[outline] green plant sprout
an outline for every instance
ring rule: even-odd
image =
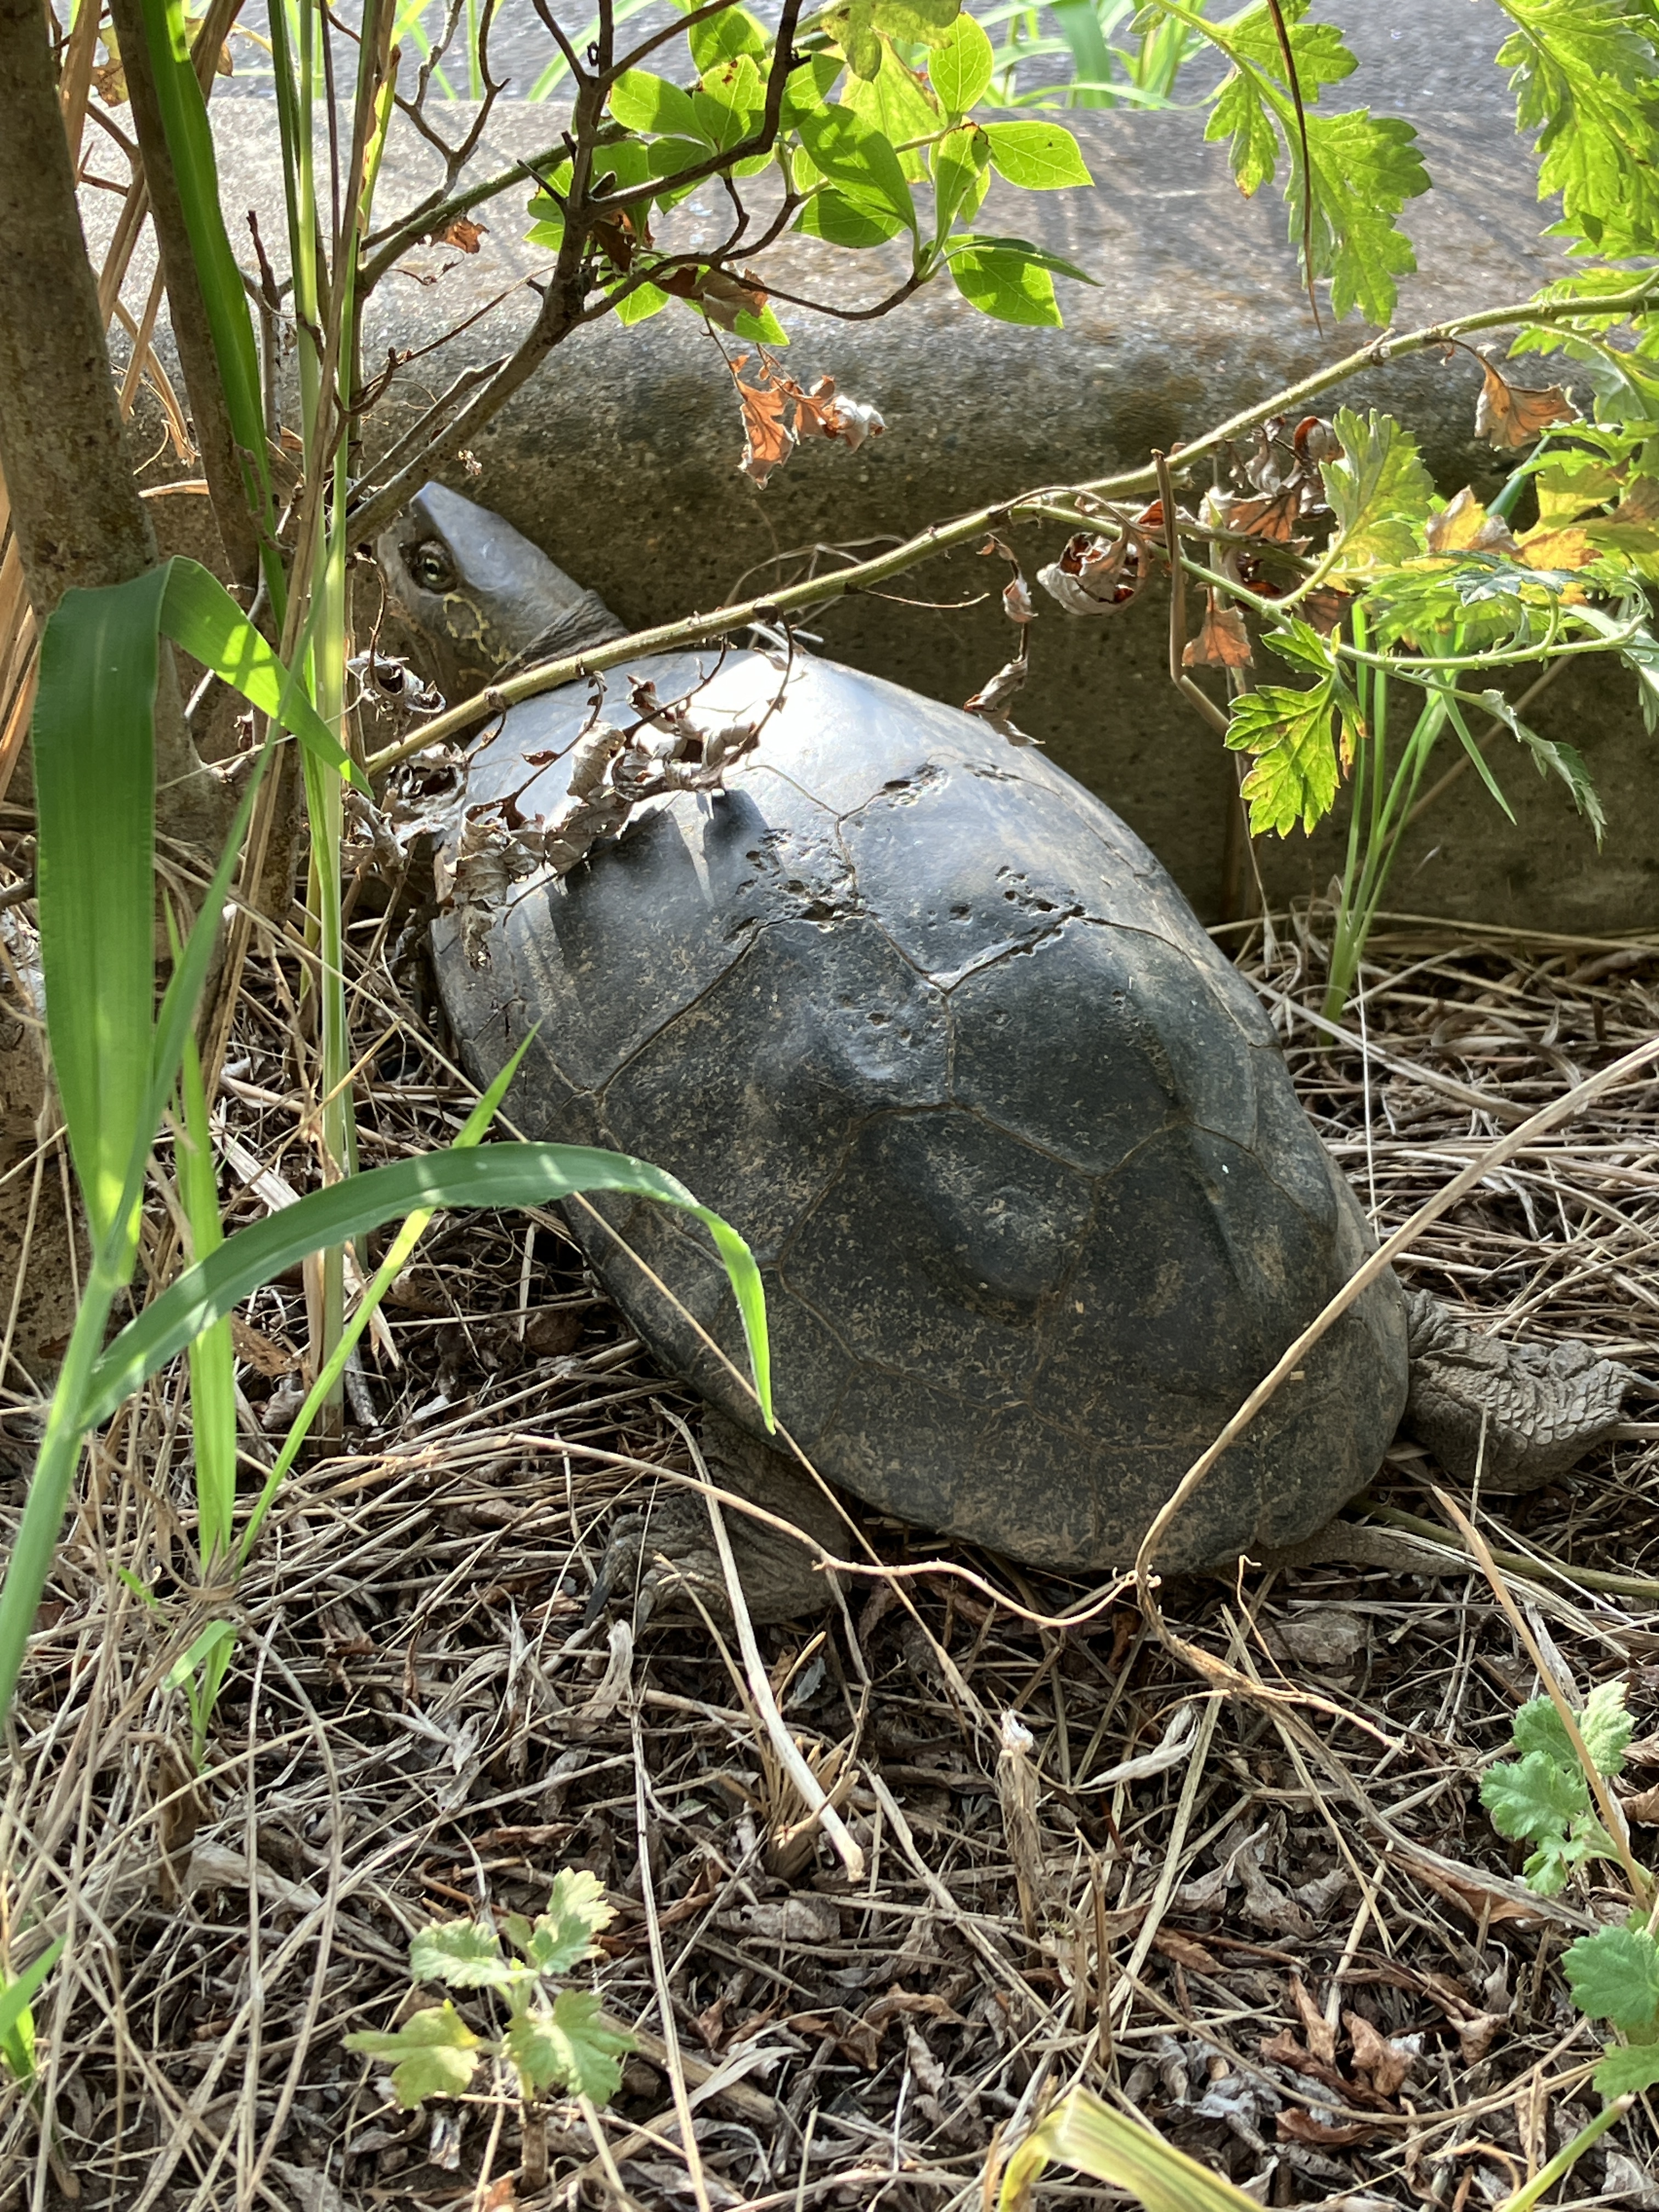
[[[1592,1862],[1612,1861],[1629,1869],[1632,1863],[1610,1832],[1597,1806],[1613,1807],[1606,1783],[1620,1771],[1633,1731],[1622,1680],[1600,1685],[1574,1717],[1577,1747],[1553,1698],[1541,1695],[1519,1708],[1512,1724],[1513,1759],[1491,1768],[1481,1784],[1480,1801],[1501,1835],[1534,1845],[1522,1869],[1526,1884],[1540,1895],[1553,1896]],[[1589,2018],[1606,2021],[1626,2039],[1607,2046],[1592,2079],[1608,2104],[1589,2128],[1564,2149],[1577,2155],[1621,2114],[1630,2099],[1659,2083],[1659,1945],[1654,1929],[1659,1889],[1638,1867],[1635,1876],[1647,1884],[1625,1924],[1576,1939],[1564,1954],[1563,1966],[1575,2004]],[[1566,2170],[1558,2159],[1553,2179]]]
[[[411,1978],[460,1990],[492,1992],[506,2008],[506,2022],[493,2034],[474,2032],[450,1999],[414,2011],[395,2031],[356,2031],[343,2038],[347,2048],[392,2063],[391,2085],[400,2105],[410,2109],[431,2096],[461,2096],[470,2088],[478,2064],[486,2058],[513,2069],[525,2106],[533,2106],[556,2087],[603,2106],[620,2085],[622,2058],[635,2047],[632,2037],[604,2021],[599,1994],[593,1990],[552,1986],[597,1954],[596,1937],[615,1916],[597,1879],[590,1871],[563,1869],[555,1877],[547,1909],[532,1921],[517,1913],[504,1916],[500,1931],[489,1921],[438,1923],[420,1930],[410,1941]]]

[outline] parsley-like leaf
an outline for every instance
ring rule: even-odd
[[[1413,440],[1396,420],[1373,409],[1365,418],[1347,409],[1339,410],[1333,424],[1342,449],[1341,458],[1322,465],[1322,477],[1338,529],[1335,574],[1351,574],[1412,559],[1420,550],[1420,531],[1429,514],[1435,489]]]
[[[1577,2007],[1592,2018],[1603,2018],[1629,2033],[1651,2031],[1659,2022],[1659,1945],[1645,1929],[1609,1928],[1575,1942],[1565,1954],[1564,1966]]]
[[[1655,133],[1659,125],[1659,64],[1652,13],[1626,0],[1499,0],[1516,28],[1496,56],[1498,66],[1511,69],[1519,131],[1538,131],[1539,197],[1562,194],[1563,218],[1557,232],[1577,236],[1603,258],[1619,259],[1659,251],[1659,178],[1651,158]]]
[[[1271,830],[1283,838],[1299,823],[1309,832],[1332,806],[1340,779],[1334,728],[1340,686],[1333,677],[1305,691],[1269,684],[1236,697],[1225,739],[1228,748],[1256,756],[1240,788],[1249,806],[1251,835]]]
[[[1356,64],[1334,27],[1303,21],[1310,0],[1282,0],[1303,106],[1310,177],[1303,173],[1301,137],[1271,11],[1261,4],[1224,27],[1224,46],[1236,67],[1214,95],[1206,137],[1228,141],[1235,179],[1248,197],[1275,177],[1281,143],[1290,162],[1286,195],[1291,243],[1311,247],[1307,278],[1330,277],[1332,309],[1339,320],[1357,307],[1373,322],[1386,323],[1394,312],[1397,277],[1415,269],[1415,254],[1395,220],[1407,202],[1430,187],[1413,126],[1399,118],[1372,117],[1367,109],[1328,115],[1315,112],[1322,88],[1349,76]]]

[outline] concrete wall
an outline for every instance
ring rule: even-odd
[[[1244,202],[1197,115],[1115,112],[1071,117],[1097,182],[1092,190],[1041,196],[993,192],[982,225],[1036,235],[1098,276],[1097,289],[1060,282],[1065,330],[1030,332],[988,322],[939,283],[884,320],[860,323],[786,307],[796,373],[823,373],[884,413],[887,435],[854,457],[827,446],[800,453],[763,493],[737,472],[741,430],[720,355],[696,320],[678,307],[630,332],[606,322],[577,335],[474,446],[481,474],[451,480],[502,512],[636,625],[718,605],[774,554],[898,533],[1031,486],[1123,469],[1357,348],[1369,334],[1356,319],[1321,337],[1298,288],[1281,204],[1268,192]],[[1659,919],[1659,778],[1628,679],[1599,663],[1559,682],[1535,720],[1585,750],[1613,826],[1601,859],[1565,799],[1513,750],[1493,757],[1520,821],[1511,829],[1470,775],[1447,795],[1403,854],[1391,902],[1401,908],[1595,933],[1653,927]],[[1365,14],[1350,99],[1416,121],[1436,189],[1407,213],[1420,270],[1403,286],[1397,328],[1525,297],[1562,268],[1492,57],[1505,26],[1489,0],[1406,0]],[[1122,618],[1084,623],[1047,608],[1037,626],[1020,721],[1147,837],[1206,915],[1218,914],[1232,763],[1167,683],[1164,606],[1150,593]],[[1007,656],[1011,632],[994,605],[954,611],[901,601],[954,602],[1000,585],[970,553],[917,569],[886,598],[837,603],[817,623],[826,652],[945,700],[962,701]],[[519,240],[524,195],[515,191],[483,212],[490,230],[477,257],[422,247],[409,261],[436,283],[389,279],[369,316],[368,355],[428,343],[542,264]],[[1411,424],[1443,488],[1495,489],[1502,467],[1472,434],[1479,367],[1463,353],[1377,367],[1328,401],[1389,407]],[[536,306],[521,286],[446,347],[406,368],[369,427],[369,450],[383,447],[461,368],[504,352]],[[267,243],[281,236],[274,113],[265,101],[216,103],[227,210],[258,206]],[[849,258],[794,240],[767,262],[775,286],[849,307],[878,297],[895,265],[881,253]],[[1263,841],[1257,858],[1274,897],[1322,887],[1340,861],[1340,823],[1310,840]],[[491,118],[479,163],[501,167],[556,135],[556,110],[502,103]],[[405,140],[389,159],[381,206],[406,204],[434,179],[429,155]],[[711,235],[724,203],[705,191],[673,217],[678,236]],[[1051,556],[1059,532],[1032,529],[1021,538],[1031,568]]]

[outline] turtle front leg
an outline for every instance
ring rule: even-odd
[[[821,1612],[831,1602],[831,1584],[814,1564],[821,1555],[844,1556],[848,1532],[833,1506],[800,1466],[708,1408],[702,1418],[700,1443],[710,1478],[720,1488],[750,1500],[792,1526],[791,1534],[729,1508],[723,1516],[750,1619],[758,1625],[795,1620]],[[694,1596],[720,1624],[730,1624],[732,1612],[706,1503],[700,1492],[665,1484],[647,1508],[619,1522],[612,1533],[586,1611],[590,1621],[610,1602],[634,1603],[636,1626],[654,1615],[697,1619]]]
[[[1565,1471],[1620,1424],[1626,1395],[1641,1379],[1629,1368],[1599,1357],[1580,1339],[1548,1345],[1505,1343],[1466,1325],[1447,1307],[1426,1293],[1408,1291],[1409,1394],[1401,1430],[1428,1449],[1450,1476],[1472,1480],[1479,1465],[1482,1486],[1501,1492],[1531,1491]]]

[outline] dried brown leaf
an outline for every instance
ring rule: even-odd
[[[1383,2036],[1373,2024],[1358,2013],[1348,2009],[1342,2016],[1352,2043],[1356,2066],[1370,2075],[1372,2086],[1380,2096],[1394,2097],[1412,2069],[1416,2054],[1401,2043]]]
[[[1183,1967],[1194,1971],[1213,1974],[1219,1971],[1218,1962],[1214,1954],[1196,1939],[1166,1927],[1159,1929],[1153,1938],[1152,1948]]]
[[[1253,654],[1243,614],[1235,607],[1219,605],[1213,591],[1209,595],[1199,635],[1187,642],[1182,653],[1182,666],[1243,667],[1253,665]]]
[[[1514,555],[1516,544],[1504,519],[1490,515],[1469,487],[1463,488],[1439,514],[1431,516],[1425,528],[1428,551],[1438,555],[1469,550]]]
[[[1491,362],[1483,360],[1484,382],[1476,409],[1475,434],[1501,450],[1513,450],[1530,443],[1552,424],[1577,420],[1577,411],[1565,390],[1559,386],[1528,387],[1510,384]]]
[[[1336,2031],[1327,2020],[1298,1975],[1293,1973],[1290,1978],[1290,1992],[1311,2053],[1327,2066],[1334,2066],[1336,2051]]]
[[[481,239],[488,234],[488,226],[475,222],[465,216],[457,216],[432,236],[431,242],[436,245],[453,246],[467,256],[479,253]]]
[[[1349,2147],[1370,2140],[1378,2131],[1373,2124],[1363,2122],[1328,2124],[1316,2120],[1312,2115],[1297,2107],[1288,2107],[1277,2116],[1276,2130],[1279,2140],[1324,2148]]]

